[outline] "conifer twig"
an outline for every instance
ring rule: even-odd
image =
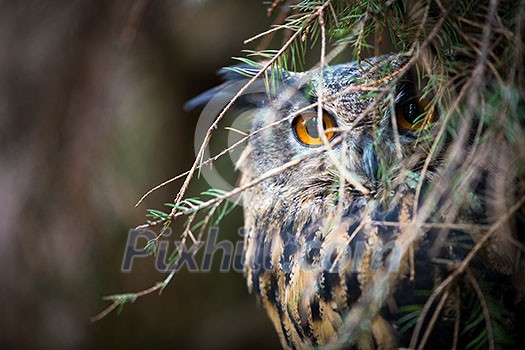
[[[292,44],[295,40],[301,34],[304,27],[299,27],[288,40],[279,50],[274,57],[267,62],[237,93],[224,108],[209,128],[205,136],[200,149],[196,157],[196,159],[175,199],[175,205],[179,204],[183,197],[196,170],[198,165],[202,163],[205,150],[209,143],[213,132],[216,128],[227,112],[237,100],[261,75],[267,71]],[[318,16],[318,12],[313,12],[308,19],[308,23]],[[319,7],[319,9],[323,9],[330,4],[331,0],[328,0]],[[175,206],[170,214],[175,214]]]
[[[495,342],[491,318],[487,302],[485,297],[478,283],[468,267],[465,271],[465,275],[472,286],[476,293],[481,306],[482,312],[485,320],[487,332],[489,343],[489,350],[495,350]]]
[[[434,301],[441,293],[446,288],[462,274],[463,274],[470,264],[472,260],[504,222],[505,223],[525,202],[525,195],[507,211],[507,213],[499,218],[482,237],[470,251],[466,257],[456,269],[442,282],[434,290],[426,302],[420,314],[412,335],[409,347],[411,348],[415,348],[423,322]]]

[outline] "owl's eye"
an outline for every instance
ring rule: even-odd
[[[418,130],[431,123],[434,121],[434,113],[431,112],[426,115],[425,110],[429,104],[429,100],[423,99],[418,100],[416,99],[412,99],[408,101],[398,104],[395,109],[396,115],[396,119],[398,126],[403,129],[413,131]]]
[[[318,112],[307,112],[300,115],[294,119],[292,125],[296,138],[302,143],[309,146],[317,146],[322,145],[322,141],[318,131]],[[330,140],[335,136],[335,131],[329,130],[336,126],[335,120],[329,115],[323,112],[322,121],[323,130],[328,130],[325,133],[327,139]]]

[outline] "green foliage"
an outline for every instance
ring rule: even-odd
[[[405,314],[397,320],[397,322],[400,328],[399,331],[403,334],[413,328],[416,324],[423,308],[424,305],[416,304],[409,305],[403,306],[399,308],[399,312]]]
[[[469,288],[465,288],[464,296],[463,300],[466,300],[465,310],[462,314],[466,315],[465,325],[462,329],[460,335],[470,340],[464,348],[474,350],[485,349],[489,341],[486,316],[479,298],[473,290]],[[515,343],[513,334],[514,330],[511,321],[513,315],[511,311],[505,307],[503,302],[502,297],[496,298],[497,293],[486,293],[485,298],[488,313],[494,337],[494,342],[497,348],[503,349]],[[482,277],[478,279],[481,286],[482,290],[495,291],[501,287],[484,283]],[[501,289],[499,293],[501,296]]]

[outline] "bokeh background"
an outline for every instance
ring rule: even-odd
[[[129,274],[119,272],[128,230],[144,222],[147,208],[163,209],[163,203],[172,201],[181,183],[171,184],[154,193],[137,209],[133,205],[148,189],[190,168],[194,158],[193,137],[197,116],[181,109],[185,101],[220,82],[214,71],[235,62],[230,57],[241,55],[244,40],[268,28],[273,19],[266,17],[266,6],[260,1],[230,0],[111,0],[22,1],[0,1],[0,200],[0,349],[42,348],[64,349],[91,348],[273,348],[278,346],[278,339],[267,317],[247,290],[243,275],[235,272],[219,273],[215,263],[211,273],[179,273],[163,293],[146,296],[92,325],[88,319],[109,305],[100,298],[109,294],[138,291],[149,287],[164,277],[153,269],[153,260],[142,259]],[[238,210],[221,224],[220,239],[238,239],[236,231],[242,224],[242,211]],[[190,189],[190,194],[198,194],[207,185],[197,181]]]

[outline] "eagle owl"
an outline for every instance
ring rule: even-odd
[[[239,103],[253,107],[251,136],[237,166],[241,173],[240,186],[245,186],[243,197],[245,228],[244,268],[249,290],[256,295],[267,312],[285,348],[299,349],[329,345],[361,349],[389,349],[408,346],[417,318],[430,295],[468,255],[484,235],[476,227],[490,224],[484,193],[488,193],[492,173],[485,168],[457,189],[449,185],[457,174],[446,163],[444,151],[455,140],[445,136],[442,148],[427,161],[442,116],[431,102],[432,91],[425,90],[424,81],[416,79],[416,74],[403,69],[408,59],[402,55],[387,55],[361,61],[335,65],[300,73],[277,70],[269,71],[254,83],[265,85],[265,92],[242,96]],[[506,247],[497,249],[488,244],[474,258],[468,269],[446,287],[442,306],[437,306],[439,297],[431,307],[431,311],[438,309],[434,323],[423,317],[419,340],[427,328],[432,327],[426,347],[447,348],[465,346],[473,332],[481,332],[483,321],[469,331],[464,331],[468,313],[476,308],[468,303],[478,286],[490,290],[490,285],[509,286],[512,282],[515,249]],[[237,67],[224,73],[226,84],[255,75],[257,68]],[[221,89],[212,89],[190,102],[189,109],[204,103]],[[466,281],[466,273],[478,282],[474,290]],[[500,316],[507,323],[511,313]]]

